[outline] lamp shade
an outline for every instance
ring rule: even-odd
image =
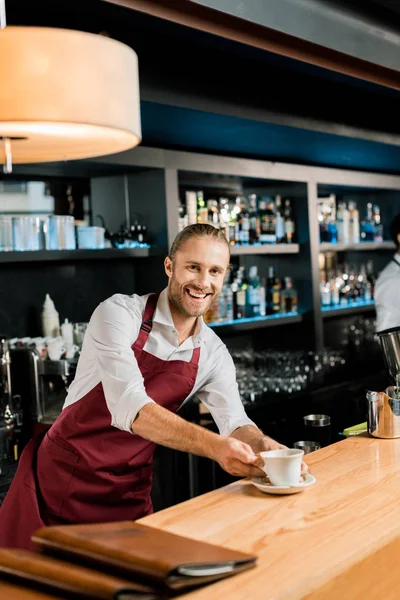
[[[0,138],[11,138],[12,163],[31,163],[85,158],[120,152],[137,145],[141,140],[138,64],[136,53],[128,46],[104,36],[77,31],[49,28],[7,26],[0,33]],[[0,140],[0,164],[5,162],[5,144]]]

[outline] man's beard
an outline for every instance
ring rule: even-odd
[[[201,307],[190,309],[187,305],[188,299],[189,297],[186,291],[186,288],[191,288],[190,284],[180,287],[174,280],[173,276],[171,277],[169,287],[169,299],[176,310],[184,317],[198,317],[204,315],[209,310],[211,306],[217,298],[219,294],[214,291],[209,295],[207,300]]]

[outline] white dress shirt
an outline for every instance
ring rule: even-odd
[[[396,327],[400,327],[400,255],[395,253],[394,258],[383,270],[378,277],[375,288],[375,302],[377,315],[376,330],[377,332]]]
[[[64,408],[82,398],[101,381],[111,418],[111,426],[130,432],[130,426],[139,411],[144,405],[153,401],[146,393],[144,381],[134,354],[131,348],[138,336],[148,295],[144,296],[116,294],[99,305],[93,313],[85,335],[75,377],[69,388]],[[206,326],[202,318],[198,318],[195,333],[180,345],[170,310],[167,288],[159,296],[153,319],[153,326],[144,347],[145,351],[165,361],[178,360],[190,362],[194,348],[200,346],[200,356],[198,372],[194,388],[183,404],[195,394],[209,410],[217,425],[221,435],[227,436],[240,426],[255,424],[247,417],[239,395],[234,363],[226,347],[213,330]]]

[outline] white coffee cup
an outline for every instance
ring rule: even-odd
[[[267,475],[273,486],[293,486],[299,484],[301,476],[301,467],[304,451],[300,449],[280,449],[261,452],[260,455],[264,462],[262,469]]]
[[[65,348],[64,341],[62,337],[55,337],[57,338],[52,338],[48,340],[46,344],[47,346],[47,353],[50,360],[60,360],[61,356],[65,352]]]

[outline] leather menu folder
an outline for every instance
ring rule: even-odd
[[[221,579],[255,566],[256,556],[176,535],[165,531],[129,521],[104,524],[55,526],[40,529],[33,535],[32,540],[47,552],[59,554],[70,559],[84,561],[92,566],[138,580],[144,581],[157,588],[162,587],[177,591]]]
[[[42,554],[18,549],[0,549],[0,592],[6,578],[8,583],[18,583],[35,589],[39,586],[42,590],[56,594],[67,594],[69,598],[75,596],[81,599],[112,600],[117,600],[122,597],[134,600],[155,600],[164,597],[148,587],[122,578],[109,575],[84,567],[65,562]],[[25,588],[23,593],[29,596],[29,591]]]

